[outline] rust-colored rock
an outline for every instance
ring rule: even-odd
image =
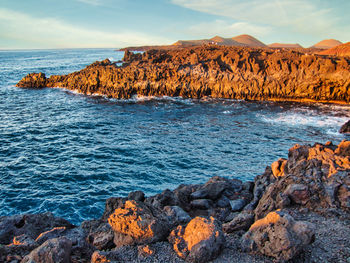
[[[114,232],[114,242],[117,247],[125,245],[140,244],[146,244],[166,239],[167,235],[169,232],[169,226],[164,213],[156,208],[148,206],[142,202],[131,200],[125,202],[123,206],[115,210],[113,214],[107,219]]]
[[[172,231],[169,237],[169,242],[173,244],[173,247],[176,253],[182,258],[190,261],[197,262],[206,262],[213,259],[217,257],[220,252],[224,242],[224,237],[222,232],[221,227],[216,219],[212,217],[208,219],[201,217],[196,217],[190,221],[186,227],[180,226],[176,229]]]
[[[251,252],[259,252],[265,255],[274,257],[279,260],[282,261],[290,260],[302,251],[303,247],[313,242],[315,233],[315,228],[311,223],[300,221],[296,221],[289,215],[280,211],[273,212],[270,212],[265,218],[258,220],[251,226],[249,230],[242,238],[242,247],[244,251]]]
[[[350,210],[350,141],[342,141],[338,146],[328,143],[326,145],[316,144],[313,146],[304,146],[296,145],[289,150],[288,160],[278,161],[272,164],[272,169],[266,171],[264,175],[257,177],[256,181],[255,188],[260,190],[256,194],[255,200],[259,200],[255,212],[257,219],[264,217],[268,213],[275,210],[293,205],[305,206],[313,210],[338,207],[346,210]],[[279,175],[283,172],[283,176]],[[279,168],[283,166],[283,169]]]
[[[350,103],[349,89],[350,81],[350,62],[348,58],[339,58],[308,54],[290,50],[273,50],[265,48],[258,49],[245,47],[232,47],[211,45],[171,50],[150,50],[142,54],[134,54],[128,51],[125,54],[123,66],[119,66],[107,60],[94,63],[81,71],[62,76],[53,76],[46,78],[41,74],[30,74],[22,79],[16,86],[21,87],[60,87],[74,90],[87,95],[98,94],[114,98],[130,98],[136,95],[147,96],[181,96],[185,98],[202,98],[206,97],[254,100],[299,101],[312,101],[342,103]]]

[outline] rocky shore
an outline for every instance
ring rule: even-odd
[[[107,199],[104,212],[101,218],[84,221],[78,227],[61,218],[55,217],[52,213],[16,215],[0,217],[0,262],[170,262],[293,262],[350,262],[350,141],[342,141],[338,146],[331,143],[310,145],[295,145],[289,150],[288,159],[280,159],[268,166],[263,174],[256,177],[254,182],[243,182],[237,179],[214,176],[206,184],[192,185],[181,185],[173,190],[167,189],[157,195],[146,197],[142,191],[130,192],[128,197],[112,197]]]
[[[102,95],[107,97],[128,99],[136,95],[145,96],[181,96],[185,98],[227,98],[243,100],[302,101],[312,101],[336,103],[350,103],[350,61],[348,57],[338,57],[305,53],[291,50],[262,48],[234,47],[207,45],[171,50],[150,50],[143,53],[133,53],[127,50],[122,63],[113,63],[107,59],[100,62],[96,62],[77,72],[61,76],[54,75],[48,78],[42,73],[31,73],[18,82],[17,86],[29,88],[60,87],[86,94]]]

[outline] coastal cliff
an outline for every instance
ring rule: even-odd
[[[214,176],[206,184],[192,185],[181,185],[173,190],[167,189],[157,195],[148,197],[141,191],[132,192],[126,197],[112,197],[106,200],[105,211],[100,218],[85,221],[79,226],[74,226],[64,219],[56,217],[51,213],[18,215],[0,217],[0,262],[146,262],[277,262],[333,262],[348,262],[350,257],[350,227],[350,141],[343,140],[338,146],[331,143],[310,145],[295,145],[289,150],[288,159],[280,159],[268,166],[263,174],[257,176],[253,182],[243,182],[237,179]]]
[[[42,73],[32,73],[23,78],[16,86],[21,87],[35,88],[48,87],[62,87],[85,94],[96,94],[119,99],[127,99],[136,95],[145,96],[181,96],[185,98],[202,98],[207,97],[245,100],[312,101],[338,103],[350,103],[350,59],[345,57],[330,57],[323,55],[308,54],[296,51],[279,49],[275,50],[264,48],[260,49],[244,47],[232,47],[208,45],[174,50],[150,50],[141,54],[125,51],[123,62],[120,66],[107,60],[96,62],[77,72],[61,76],[54,75],[48,78]]]

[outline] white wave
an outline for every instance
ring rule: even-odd
[[[221,113],[225,114],[229,114],[233,112],[229,110],[228,110],[226,110]]]
[[[268,123],[277,124],[281,124],[291,126],[303,126],[324,127],[339,127],[350,119],[346,116],[340,116],[320,115],[314,116],[316,115],[309,115],[301,113],[295,112],[290,113],[279,113],[274,116],[264,116],[260,115],[262,120]]]

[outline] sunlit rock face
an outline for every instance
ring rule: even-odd
[[[217,220],[212,217],[208,219],[201,217],[196,217],[188,223],[186,227],[182,226],[178,226],[175,230],[172,231],[169,237],[169,241],[173,244],[174,251],[182,258],[194,262],[206,262],[217,257],[220,252],[225,240],[221,228],[221,226]]]
[[[107,59],[103,61],[94,63],[82,70],[67,75],[46,77],[42,74],[30,74],[23,78],[16,86],[21,87],[62,87],[85,94],[98,94],[113,98],[130,98],[135,95],[148,96],[181,96],[185,98],[199,98],[208,97],[252,100],[315,101],[346,103],[350,101],[348,90],[350,75],[350,63],[348,58],[330,57],[285,50],[258,49],[242,47],[208,46],[197,47],[174,50],[150,50],[142,54],[136,54],[126,51],[123,66],[118,66]]]
[[[289,215],[279,211],[271,212],[265,217],[257,221],[251,226],[249,230],[242,238],[242,249],[248,252],[259,252],[265,255],[274,257],[279,260],[290,260],[302,251],[303,247],[313,242],[315,237],[315,226],[307,222],[300,221],[296,221]]]

